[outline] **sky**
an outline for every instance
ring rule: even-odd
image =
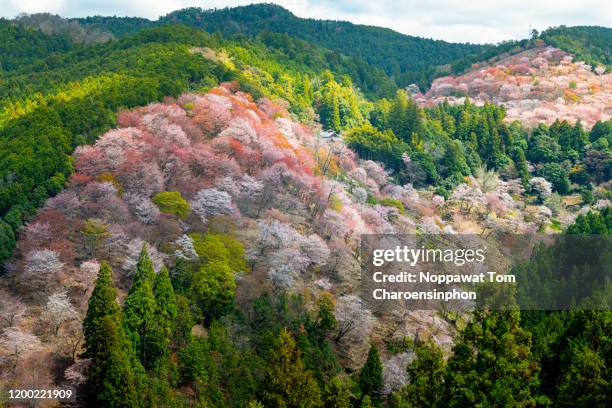
[[[345,20],[355,23],[387,27],[406,34],[455,42],[492,43],[513,39],[527,38],[530,27],[541,31],[551,26],[595,25],[612,26],[612,1],[608,0],[273,0],[267,0],[285,7],[298,16],[322,19]],[[171,0],[0,0],[0,16],[10,18],[22,13],[49,12],[67,17],[79,17],[91,15],[139,16],[154,19],[180,8],[195,6],[207,9],[249,4],[258,2],[253,0],[209,0],[203,1]]]

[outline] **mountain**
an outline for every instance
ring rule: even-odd
[[[425,95],[397,87],[397,74],[339,50],[285,32],[234,30],[212,34],[198,28],[201,9],[190,22],[101,17],[68,20],[44,13],[0,23],[0,178],[0,390],[69,390],[76,398],[69,405],[133,407],[232,407],[558,406],[599,406],[609,398],[611,317],[605,283],[600,285],[589,264],[572,267],[572,275],[558,272],[564,260],[574,261],[574,246],[538,247],[528,261],[512,269],[506,245],[516,240],[528,259],[527,237],[542,234],[608,234],[611,230],[612,120],[602,121],[610,114],[609,76],[539,38],[503,44],[456,60],[443,69],[424,67],[404,74],[457,74],[437,80]],[[450,261],[458,267],[517,275],[516,284],[508,288],[482,287],[505,310],[472,310],[473,302],[446,303],[441,280],[450,279],[446,250],[438,283],[406,286],[402,301],[376,305],[368,295],[366,262],[388,261],[389,250],[370,256],[363,242],[375,234],[393,248],[404,234],[432,240],[415,251],[434,261],[411,263],[411,271],[429,271],[436,262],[436,247],[443,241],[461,240]],[[548,299],[561,292],[577,307],[600,307],[603,311],[513,311],[515,291],[518,301],[539,290]],[[263,14],[262,21],[297,18],[266,4],[242,9]],[[611,262],[604,246],[590,246],[586,254],[603,269]],[[337,30],[354,30],[355,48],[365,29],[382,36],[391,34],[381,29],[337,23]],[[407,297],[435,295],[434,308],[408,307]],[[584,303],[581,297],[589,280],[599,286]],[[485,249],[485,259],[477,261],[472,248]],[[559,284],[542,278],[560,276]],[[467,294],[467,285],[452,291]]]
[[[423,89],[428,88],[434,78],[452,73],[459,74],[469,68],[471,64],[481,62],[507,52],[515,52],[528,44],[527,40],[503,42],[495,45],[487,44],[452,43],[402,34],[387,28],[354,24],[346,21],[322,20],[297,17],[287,9],[274,4],[255,4],[246,6],[217,9],[187,8],[175,11],[154,21],[129,17],[103,17],[99,16],[76,19],[83,26],[120,36],[135,32],[140,29],[158,24],[179,23],[226,36],[267,36],[271,33],[284,34],[292,38],[304,40],[311,46],[318,46],[345,56],[352,57],[354,64],[361,65],[353,72],[362,72],[359,77],[352,77],[368,93],[373,87],[371,82],[364,86],[368,64],[381,69],[401,87],[416,83]],[[561,26],[544,31],[538,36],[547,43],[561,49],[592,65],[598,64],[611,65],[611,28],[586,26],[576,27]],[[279,44],[278,36],[274,43]]]
[[[200,28],[212,33],[235,34],[254,36],[266,31],[285,33],[332,50],[336,50],[345,55],[357,57],[383,69],[386,73],[395,77],[400,85],[404,86],[414,82],[424,86],[439,67],[470,55],[476,56],[493,48],[493,45],[460,44],[405,35],[386,28],[354,24],[349,22],[300,18],[282,7],[272,4],[257,4],[248,6],[209,10],[198,8],[189,8],[176,11],[160,18],[160,22],[177,22]]]
[[[325,111],[331,102],[342,106],[338,126],[363,122],[359,105],[362,98],[353,87],[345,73],[337,73],[338,83],[329,68],[342,67],[342,58],[331,64],[317,47],[303,50],[303,63],[278,49],[272,49],[255,40],[233,41],[211,36],[202,31],[179,25],[153,27],[119,39],[89,45],[72,43],[65,35],[46,35],[37,31],[19,28],[5,22],[2,42],[10,49],[11,61],[0,80],[0,160],[0,260],[9,257],[15,241],[15,233],[29,215],[35,212],[48,196],[56,194],[72,171],[70,155],[76,146],[94,141],[98,135],[116,122],[115,112],[122,107],[132,107],[174,96],[190,89],[206,90],[222,82],[232,81],[258,98],[282,99],[296,117],[307,123],[313,123],[320,111]],[[29,47],[24,54],[18,50],[22,42]]]
[[[435,80],[423,98],[417,98],[423,105],[433,106],[446,99],[451,103],[463,103],[466,96],[476,103],[481,105],[488,101],[505,106],[509,120],[518,120],[529,126],[535,126],[540,122],[552,123],[556,120],[567,120],[572,123],[578,120],[590,128],[599,120],[608,120],[612,114],[612,74],[593,70],[591,66],[562,50],[544,44],[540,44],[515,54],[503,56],[476,65],[463,75],[442,77]]]

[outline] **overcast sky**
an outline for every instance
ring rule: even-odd
[[[388,27],[403,33],[456,42],[496,42],[527,37],[530,26],[539,30],[558,25],[612,25],[612,1],[608,0],[376,0],[275,0],[274,2],[287,8],[300,17],[346,20],[356,23]],[[20,13],[50,12],[68,17],[78,17],[97,14],[101,15],[138,16],[153,19],[177,9],[192,6],[211,8],[250,4],[258,1],[224,0],[190,1],[183,0],[0,0],[0,16],[11,18]]]

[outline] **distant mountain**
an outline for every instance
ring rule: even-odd
[[[346,55],[361,58],[374,65],[383,69],[386,73],[395,77],[401,86],[414,82],[425,85],[430,77],[438,71],[440,66],[451,63],[467,56],[476,56],[494,48],[492,45],[460,44],[405,35],[386,28],[354,24],[349,22],[300,18],[282,7],[271,4],[257,4],[248,6],[210,10],[198,8],[188,8],[176,11],[160,18],[160,22],[181,23],[200,28],[212,33],[219,32],[226,34],[242,34],[248,36],[254,36],[265,31],[284,33],[339,52]]]
[[[187,8],[175,11],[154,21],[132,17],[104,17],[98,16],[76,19],[72,19],[89,28],[110,33],[116,36],[123,36],[154,25],[178,23],[205,30],[210,33],[220,33],[226,36],[268,37],[268,45],[284,47],[278,36],[270,42],[269,33],[283,34],[335,52],[353,58],[352,64],[356,65],[354,72],[372,71],[372,66],[381,69],[401,87],[416,83],[423,89],[428,88],[434,78],[450,74],[459,74],[469,69],[472,64],[487,60],[500,54],[521,52],[529,40],[506,41],[496,45],[486,44],[452,43],[402,34],[387,28],[354,24],[346,21],[322,20],[298,17],[283,7],[273,4],[254,4],[246,6],[218,9]],[[539,37],[548,44],[561,49],[592,65],[599,64],[612,65],[612,29],[601,27],[561,27],[547,29]],[[361,73],[362,80],[353,78],[366,92],[376,88],[367,78],[372,75]]]
[[[82,25],[88,27],[111,33],[113,35],[118,37],[134,33],[142,29],[153,26],[157,23],[146,18],[132,17],[100,16],[87,16],[89,17],[71,19],[69,20],[78,22]]]

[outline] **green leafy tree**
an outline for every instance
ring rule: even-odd
[[[538,171],[538,175],[542,176],[547,180],[552,183],[554,189],[560,194],[565,194],[569,193],[570,189],[569,179],[569,175],[568,171],[556,163],[547,163]]]
[[[174,330],[174,327],[177,315],[177,306],[174,291],[172,287],[167,268],[163,266],[155,277],[153,285],[153,290],[156,306],[152,324],[149,357],[151,366],[155,366],[162,358],[168,355],[170,343]]]
[[[231,310],[233,304],[236,286],[233,269],[225,262],[219,261],[213,261],[201,266],[197,272],[193,275],[192,292],[195,300],[207,319],[217,318]]]
[[[334,331],[337,327],[338,323],[334,315],[334,306],[332,297],[329,293],[325,293],[320,296],[318,303],[319,308],[318,313],[318,326],[324,336]]]
[[[185,217],[189,214],[191,210],[188,202],[181,196],[180,192],[159,192],[154,195],[152,201],[159,207],[160,211],[164,213],[173,214],[181,218]]]
[[[117,295],[117,291],[113,283],[112,276],[112,271],[110,267],[107,263],[102,263],[100,267],[94,288],[88,302],[88,309],[83,324],[86,351],[84,356],[89,356],[95,352],[97,346],[101,340],[95,336],[98,320],[105,316],[110,316],[114,319],[121,319],[120,309],[116,301]]]
[[[352,384],[348,378],[338,376],[334,376],[327,384],[325,388],[324,399],[324,406],[327,408],[347,408],[351,407],[351,400],[352,396],[351,389]]]
[[[445,170],[443,174],[444,177],[448,177],[455,174],[462,175],[470,175],[470,170],[467,164],[462,143],[457,140],[449,140],[442,162]]]
[[[118,407],[140,407],[142,400],[137,391],[136,382],[129,355],[126,351],[126,342],[120,322],[109,315],[96,320],[92,327],[91,335],[96,339],[95,352],[91,353],[91,364],[86,385],[88,396],[92,406]]]

